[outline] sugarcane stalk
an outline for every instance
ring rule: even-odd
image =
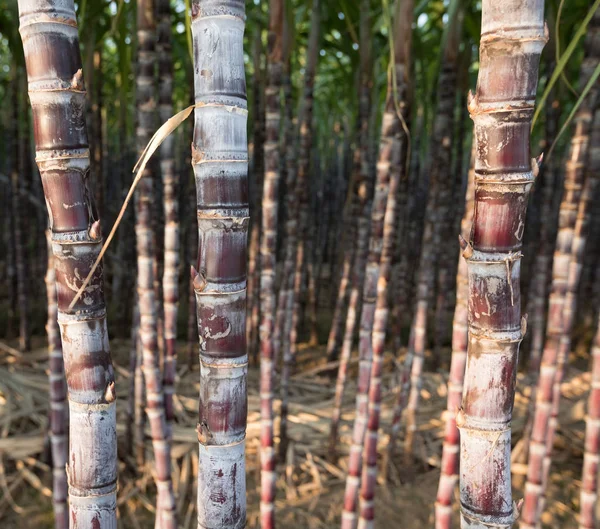
[[[53,498],[52,496],[55,524],[55,529],[69,529],[69,514],[67,502],[68,487],[66,469],[68,454],[68,424],[67,389],[65,377],[61,338],[58,323],[58,312],[56,282],[56,274],[54,268],[54,256],[52,252],[52,243],[51,232],[47,230],[46,234],[48,242],[48,269],[45,277],[48,305],[48,316],[46,326],[46,331],[48,340],[50,396],[50,439],[52,450]]]
[[[599,91],[597,87],[590,91],[580,107],[574,119],[574,132],[571,140],[566,167],[563,195],[559,211],[559,225],[554,254],[547,326],[538,381],[535,393],[536,398],[529,449],[529,457],[521,526],[525,529],[537,526],[543,510],[542,498],[547,478],[544,461],[548,452],[549,441],[553,441],[553,430],[557,423],[551,420],[560,395],[554,395],[560,388],[567,353],[561,344],[562,338],[567,332],[565,325],[565,311],[567,291],[574,286],[570,285],[569,270],[574,244],[578,213],[582,200],[586,179],[585,163],[587,159],[595,100]],[[590,27],[590,34],[586,40],[586,55],[581,66],[581,80],[584,84],[590,77],[600,58],[599,50],[594,50],[593,38],[599,26],[600,16],[596,15]]]
[[[297,167],[294,171],[295,181],[295,198],[298,203],[295,209],[295,218],[288,223],[288,228],[292,228],[292,233],[288,231],[289,245],[293,245],[290,252],[290,258],[293,266],[289,279],[283,341],[283,363],[281,387],[280,453],[285,454],[287,447],[287,418],[289,387],[289,380],[297,351],[301,304],[300,300],[303,275],[306,236],[308,227],[308,194],[310,155],[312,143],[312,123],[314,99],[314,86],[321,30],[320,0],[313,0],[309,40],[306,55],[306,65],[304,78],[303,97],[299,117],[299,143]],[[295,160],[293,150],[288,153],[292,158],[288,161],[293,164]]]
[[[274,508],[276,477],[276,465],[273,424],[273,393],[274,371],[276,359],[273,337],[275,327],[276,305],[275,275],[276,271],[276,258],[280,164],[279,134],[281,113],[280,104],[280,95],[283,71],[282,54],[282,32],[284,12],[284,4],[282,0],[271,0],[268,42],[266,105],[265,169],[262,204],[262,233],[260,251],[260,301],[261,311],[260,344],[261,452],[261,528],[266,529],[273,529],[275,525],[275,512]]]
[[[246,523],[245,442],[247,418],[247,376],[248,358],[246,346],[247,238],[249,217],[248,196],[247,110],[243,47],[245,9],[243,0],[193,0],[192,5],[192,34],[194,46],[195,122],[192,150],[192,164],[196,180],[199,246],[196,267],[192,269],[197,309],[198,332],[200,345],[200,396],[197,432],[199,443],[198,501],[198,529],[241,529]]]
[[[175,137],[171,134],[160,146],[160,160],[163,188],[164,220],[164,267],[162,280],[164,324],[165,354],[163,368],[164,405],[167,423],[170,435],[174,418],[173,399],[177,356],[176,352],[177,322],[179,299],[178,285],[179,275],[180,232],[179,223],[179,184],[176,172],[174,155]],[[157,0],[157,47],[159,78],[158,97],[160,121],[164,122],[173,115],[172,93],[173,89],[173,69],[170,2],[166,0]]]
[[[543,462],[543,475],[542,484],[544,496],[540,502],[540,511],[543,512],[545,505],[545,494],[549,480],[554,442],[558,425],[558,419],[561,391],[561,385],[564,378],[571,346],[572,336],[576,313],[579,288],[585,252],[590,229],[592,205],[596,196],[598,187],[600,163],[598,158],[599,148],[593,149],[593,145],[600,146],[600,110],[595,110],[592,129],[590,133],[590,144],[588,148],[588,157],[585,181],[577,213],[567,279],[567,289],[565,296],[562,318],[563,332],[560,339],[557,362],[557,371],[554,379],[552,393],[552,405],[545,446],[545,454]]]
[[[155,239],[153,197],[153,171],[147,167],[136,190],[135,203],[136,213],[137,289],[140,317],[139,336],[141,348],[141,366],[145,383],[146,401],[146,414],[149,424],[156,469],[154,476],[157,489],[157,504],[156,529],[177,528],[176,509],[171,472],[170,442],[166,416],[162,374],[160,369],[158,339],[158,316],[156,290],[157,258],[155,250]],[[154,133],[156,110],[155,94],[156,26],[153,0],[137,0],[138,71],[136,77],[138,121],[136,133],[138,151],[142,153]]]
[[[580,495],[579,529],[595,529],[597,525],[596,509],[598,496],[598,473],[600,465],[600,321],[592,344],[591,353],[592,362],[591,367],[592,378],[590,394],[588,398],[584,447],[584,455],[582,471],[582,482]]]
[[[452,503],[455,487],[458,481],[460,436],[456,423],[456,414],[460,407],[462,398],[464,377],[467,355],[468,334],[467,329],[468,298],[469,292],[467,266],[466,260],[460,255],[458,265],[456,283],[456,301],[453,324],[451,361],[449,373],[447,405],[444,415],[446,420],[442,453],[440,478],[435,507],[435,529],[450,529],[452,520]],[[468,239],[473,219],[475,178],[474,163],[476,154],[474,141],[471,158],[471,167],[469,171],[466,195],[465,209],[461,223],[461,234],[464,240]]]
[[[434,153],[430,171],[430,187],[419,267],[416,309],[412,325],[414,329],[414,348],[407,352],[413,356],[411,375],[411,385],[406,410],[406,425],[405,454],[408,458],[412,453],[415,434],[417,426],[416,417],[419,405],[428,329],[428,314],[430,301],[434,294],[436,279],[436,267],[439,263],[438,254],[451,221],[449,214],[452,192],[451,166],[455,109],[458,54],[462,31],[462,13],[456,13],[448,29],[448,40],[445,46],[438,86],[439,97],[430,150]]]
[[[460,431],[460,474],[461,528],[512,527],[517,514],[511,498],[511,474],[510,470],[511,426],[519,348],[527,322],[521,317],[520,264],[528,196],[537,171],[537,163],[530,158],[530,130],[536,95],[540,55],[547,39],[547,32],[544,25],[542,0],[507,0],[500,2],[484,0],[482,6],[482,28],[480,48],[480,65],[476,95],[469,98],[468,109],[473,120],[476,145],[474,219],[469,242],[462,241],[463,255],[467,261],[469,284],[468,313],[468,350],[462,405],[456,417],[456,424]]]
[[[102,265],[97,268],[82,296],[69,308],[79,288],[88,274],[102,246],[102,237],[92,198],[89,171],[90,161],[85,122],[86,103],[76,18],[73,0],[19,0],[20,32],[22,37],[29,82],[29,96],[33,112],[37,164],[41,175],[50,221],[52,248],[55,262],[58,314],[69,400],[70,434],[67,474],[69,489],[69,517],[72,528],[116,529],[117,452],[115,385],[106,324]]]
[[[357,324],[360,320],[360,303],[364,287],[366,266],[369,253],[369,240],[374,182],[369,158],[369,122],[371,98],[371,49],[368,7],[363,0],[361,6],[360,34],[359,111],[357,122],[359,143],[355,148],[353,159],[353,181],[351,185],[356,191],[355,204],[351,204],[351,210],[356,210],[356,242],[353,250],[352,279],[342,343],[329,436],[329,455],[332,460],[335,456],[340,419],[349,363]],[[371,363],[370,359],[371,351],[369,338],[362,341],[362,351],[359,346],[359,363],[363,366],[359,369],[356,405],[364,407],[362,417],[358,418],[353,429],[353,462],[356,466],[349,468],[346,484],[342,527],[348,527],[356,524],[356,520],[361,464],[356,465],[361,459],[360,448],[363,443],[367,410],[366,405]],[[363,336],[368,332],[369,324],[365,321],[365,330],[360,330]],[[370,316],[364,315],[371,322],[374,308],[372,303]]]
[[[371,245],[381,245],[376,281],[375,306],[372,330],[370,336],[373,359],[369,385],[368,400],[367,430],[364,445],[364,462],[362,467],[358,529],[373,529],[375,514],[375,491],[377,476],[377,450],[382,390],[381,383],[389,308],[389,291],[399,210],[398,195],[401,180],[406,177],[406,161],[409,143],[406,126],[409,114],[408,95],[410,83],[410,64],[413,11],[413,0],[396,1],[393,31],[393,63],[388,71],[388,84],[377,167],[377,184],[372,219],[376,221],[379,193],[385,197],[382,227],[373,222]],[[371,282],[367,279],[365,289]],[[367,277],[370,272],[367,268]]]

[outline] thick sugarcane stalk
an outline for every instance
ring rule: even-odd
[[[445,413],[445,430],[441,464],[441,471],[435,507],[435,529],[450,529],[452,518],[452,502],[455,487],[458,481],[460,436],[456,423],[456,413],[460,409],[463,390],[463,385],[467,355],[467,347],[468,337],[467,328],[468,294],[469,296],[467,265],[466,260],[460,255],[458,265],[456,280],[456,302],[453,322],[452,345],[452,353],[449,373],[447,407]],[[469,238],[473,218],[474,206],[475,175],[474,164],[476,154],[474,141],[471,159],[471,167],[469,171],[466,195],[465,209],[461,223],[461,235],[465,241]]]
[[[260,252],[260,301],[261,311],[260,346],[261,450],[261,528],[266,529],[273,529],[275,525],[275,513],[274,508],[276,477],[276,462],[274,445],[273,416],[273,389],[275,362],[273,336],[275,327],[276,305],[275,277],[276,271],[276,258],[280,164],[279,134],[281,117],[280,96],[283,69],[282,56],[282,35],[284,11],[284,0],[271,0],[268,41],[266,108],[265,170],[262,203],[262,232]]]
[[[308,195],[310,155],[312,143],[312,122],[314,99],[314,86],[321,30],[320,0],[313,0],[308,48],[306,52],[306,64],[301,108],[299,118],[299,144],[297,170],[293,170],[295,178],[295,198],[298,203],[295,209],[295,218],[288,223],[288,228],[294,228],[291,234],[288,230],[289,244],[292,245],[290,258],[293,264],[290,274],[286,305],[286,320],[284,324],[283,343],[283,363],[281,387],[280,453],[285,453],[287,446],[287,420],[289,381],[297,350],[297,336],[300,318],[300,297],[302,284],[306,229],[308,225]],[[292,149],[288,153],[290,164],[294,164],[295,158]],[[288,171],[292,170],[288,164]]]
[[[58,317],[56,278],[54,266],[54,256],[52,252],[52,240],[50,231],[47,231],[48,247],[48,269],[45,277],[48,305],[48,317],[46,325],[46,330],[48,341],[49,363],[50,372],[49,376],[50,388],[50,440],[52,448],[53,497],[52,497],[55,522],[55,529],[69,529],[69,514],[67,504],[67,475],[65,470],[68,458],[68,423],[67,390]]]
[[[361,481],[358,529],[374,529],[375,490],[377,475],[377,449],[382,391],[381,384],[390,297],[388,289],[391,279],[399,207],[398,198],[401,179],[406,178],[406,161],[408,142],[405,126],[409,115],[408,96],[410,71],[411,33],[413,14],[413,0],[397,1],[393,28],[394,46],[393,55],[394,63],[388,71],[388,85],[377,166],[378,176],[378,185],[375,192],[373,218],[375,222],[379,192],[385,196],[385,211],[383,217],[383,226],[379,226],[374,222],[371,238],[371,244],[375,243],[378,228],[382,228],[380,257],[376,280],[375,308],[372,331],[370,335],[373,359],[369,386],[367,431],[364,446],[364,459]],[[365,287],[370,283],[368,278]]]
[[[197,432],[199,443],[198,501],[198,529],[241,529],[246,524],[245,446],[247,415],[246,285],[247,281],[248,187],[247,110],[243,47],[245,9],[243,0],[194,0],[192,4],[192,32],[194,44],[195,122],[192,150],[192,163],[196,180],[199,245],[197,267],[193,269],[200,348],[200,396]]]
[[[544,25],[542,0],[506,0],[502,2],[484,0],[482,6],[482,33],[480,47],[480,66],[476,95],[469,98],[469,111],[473,120],[476,145],[474,219],[469,242],[463,241],[463,255],[467,261],[469,284],[468,315],[468,351],[462,405],[456,418],[461,444],[460,472],[461,528],[512,528],[517,514],[511,498],[510,452],[511,448],[511,423],[519,349],[525,330],[525,318],[521,319],[520,264],[528,196],[537,171],[537,165],[530,157],[530,129],[536,94],[540,55],[547,38]]]
[[[99,221],[96,217],[89,179],[89,154],[85,122],[85,94],[74,5],[71,0],[19,0],[20,30],[23,43],[29,83],[29,95],[33,113],[37,163],[41,175],[50,221],[52,246],[55,262],[59,322],[68,390],[70,425],[68,468],[70,521],[72,528],[116,529],[117,452],[116,421],[116,394],[106,324],[102,265],[97,268],[81,297],[70,306],[100,251],[102,244]]]
[[[431,146],[433,158],[430,170],[430,187],[419,267],[416,309],[411,330],[414,336],[413,348],[407,352],[414,357],[411,369],[411,386],[406,411],[406,428],[405,453],[408,457],[412,452],[416,427],[416,415],[419,404],[428,328],[427,324],[429,305],[434,293],[436,280],[436,265],[439,261],[437,249],[441,247],[452,221],[448,218],[451,207],[452,188],[451,167],[455,108],[458,55],[462,26],[462,14],[457,12],[448,30],[448,38],[444,53],[438,87],[439,96]]]
[[[545,488],[544,460],[546,456],[549,438],[554,436],[549,432],[552,427],[551,420],[555,387],[558,392],[560,387],[555,385],[555,379],[559,385],[562,378],[562,365],[566,359],[566,354],[561,346],[561,341],[566,332],[564,316],[567,292],[569,288],[569,270],[574,243],[578,213],[586,178],[585,164],[587,157],[593,118],[592,112],[598,92],[597,87],[590,91],[580,107],[574,119],[574,131],[570,146],[566,167],[563,196],[559,212],[559,226],[554,254],[547,326],[537,387],[535,392],[536,398],[529,449],[529,458],[521,527],[526,528],[534,527],[538,524],[542,511],[541,499]],[[581,67],[581,81],[584,85],[598,63],[600,56],[591,45],[598,26],[596,22],[600,17],[597,15],[592,22],[589,35],[586,41],[587,52]]]
[[[155,461],[155,480],[157,487],[157,504],[156,525],[157,529],[168,529],[177,527],[175,504],[171,472],[170,444],[166,416],[162,376],[160,368],[157,334],[157,302],[155,284],[156,270],[155,233],[153,222],[153,179],[154,175],[150,169],[146,168],[142,179],[137,187],[135,199],[136,214],[137,288],[140,317],[139,337],[141,345],[141,360],[146,392],[146,413],[150,429]],[[156,32],[153,0],[138,0],[137,7],[138,69],[136,80],[137,94],[138,126],[136,131],[137,149],[142,152],[154,133],[156,111],[155,92],[155,44]]]
[[[175,168],[174,150],[175,138],[172,134],[160,146],[160,160],[163,188],[164,220],[164,267],[162,281],[164,321],[165,354],[163,368],[164,405],[167,423],[170,431],[174,417],[173,398],[177,356],[176,354],[177,320],[179,297],[178,291],[180,239],[179,216],[179,183]],[[171,38],[171,18],[169,0],[157,0],[157,10],[158,34],[157,47],[159,78],[159,113],[161,122],[165,122],[173,113],[172,93],[173,89],[173,64]]]
[[[598,497],[598,474],[600,467],[600,320],[591,348],[591,371],[592,377],[590,394],[588,398],[584,450],[584,455],[582,473],[582,481],[580,497],[579,529],[596,529],[597,525],[596,509]]]

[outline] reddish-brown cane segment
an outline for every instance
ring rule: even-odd
[[[247,283],[248,186],[247,111],[243,48],[245,13],[243,0],[194,0],[192,4],[192,29],[194,56],[195,120],[192,148],[192,164],[196,180],[198,233],[198,262],[193,272],[200,348],[200,396],[197,432],[199,443],[198,501],[198,529],[241,529],[246,524],[245,442],[247,415],[246,287]]]
[[[102,246],[102,238],[91,195],[89,168],[90,164],[85,122],[85,94],[74,5],[72,0],[19,0],[18,6],[33,117],[36,159],[40,172],[50,219],[51,238],[55,264],[58,315],[68,390],[70,422],[70,439],[67,472],[69,488],[69,509],[72,528],[116,529],[117,456],[116,451],[116,396],[106,323],[102,265],[97,268],[87,288],[71,310],[69,307],[84,279],[88,274]]]
[[[520,260],[528,195],[535,176],[530,155],[529,137],[537,85],[540,54],[547,39],[543,19],[543,0],[484,0],[482,6],[482,29],[477,92],[469,101],[469,111],[474,122],[474,134],[476,143],[474,220],[469,243],[463,253],[468,265],[469,290],[468,309],[468,351],[462,405],[456,419],[460,434],[461,453],[460,468],[461,528],[512,527],[516,516],[512,502],[510,465],[511,423],[519,346],[525,330],[525,323],[521,318],[520,279]]]

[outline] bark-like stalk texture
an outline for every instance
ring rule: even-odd
[[[459,446],[460,442],[459,431],[456,425],[456,414],[461,404],[464,378],[467,355],[467,343],[468,339],[467,326],[468,297],[469,293],[467,263],[461,255],[458,264],[456,283],[456,301],[453,324],[452,343],[452,354],[449,374],[447,406],[445,413],[445,433],[442,454],[441,471],[435,507],[435,529],[450,529],[452,518],[452,502],[455,486],[458,480],[459,462]],[[474,168],[475,154],[475,142],[473,148],[466,192],[465,209],[461,223],[461,235],[465,241],[469,238],[474,210],[474,200],[475,172]]]
[[[365,292],[374,279],[376,292],[369,294],[375,296],[375,305],[372,332],[360,339],[369,338],[372,349],[372,361],[368,397],[367,431],[364,443],[364,463],[362,467],[358,529],[374,529],[375,490],[377,474],[377,450],[382,390],[381,383],[390,299],[388,288],[391,278],[398,213],[398,195],[401,179],[407,177],[405,163],[408,140],[404,126],[409,116],[408,95],[410,65],[411,31],[413,16],[413,0],[398,2],[394,19],[394,63],[388,72],[388,85],[377,167],[377,180],[372,217],[371,247],[380,246],[378,269],[373,271],[371,258],[367,266]],[[378,214],[379,200],[385,200],[383,215]]]
[[[176,355],[177,319],[179,299],[178,289],[180,240],[179,215],[179,188],[178,177],[175,171],[174,149],[175,137],[171,134],[160,146],[161,169],[163,188],[164,220],[164,267],[162,280],[163,300],[165,352],[163,372],[164,403],[166,418],[170,433],[174,417],[173,400],[177,356]],[[173,64],[171,40],[171,17],[169,0],[157,0],[158,37],[157,44],[159,79],[159,113],[161,122],[165,122],[173,113],[172,93],[173,89]]]
[[[50,388],[50,438],[52,450],[53,482],[53,506],[55,521],[55,529],[69,529],[69,520],[67,502],[67,475],[65,470],[68,458],[68,421],[67,392],[62,351],[62,346],[57,318],[58,312],[56,282],[56,275],[54,267],[54,256],[52,252],[52,243],[51,234],[48,230],[47,234],[48,244],[48,268],[45,278],[48,307],[48,317],[46,327],[48,342],[49,362],[50,372],[49,376]]]
[[[195,123],[192,147],[192,163],[196,180],[199,243],[197,267],[193,270],[200,349],[200,399],[197,431],[199,443],[198,500],[198,529],[241,529],[246,523],[245,444],[247,413],[246,289],[247,281],[248,187],[247,110],[243,47],[245,12],[243,0],[194,0],[192,4],[192,31],[194,48]]]
[[[135,201],[136,212],[137,288],[140,318],[139,336],[141,344],[142,365],[146,394],[146,413],[149,425],[155,460],[155,480],[157,488],[157,504],[156,525],[157,529],[177,528],[176,511],[171,473],[170,445],[165,411],[163,386],[159,360],[157,333],[157,302],[155,284],[156,260],[153,219],[153,183],[151,179],[155,176],[148,167],[136,191]],[[155,84],[155,44],[156,32],[153,0],[137,0],[138,71],[136,77],[138,122],[136,134],[138,152],[142,152],[150,140],[154,131],[156,119]]]
[[[480,47],[480,66],[476,95],[469,98],[469,111],[474,122],[474,134],[476,143],[474,220],[469,243],[463,242],[463,254],[467,261],[469,285],[468,314],[468,349],[462,406],[455,421],[460,431],[460,474],[461,528],[511,528],[516,516],[511,495],[510,453],[511,449],[511,424],[519,348],[525,329],[525,319],[521,318],[520,274],[521,251],[528,197],[538,167],[530,158],[530,129],[536,94],[540,55],[547,38],[544,25],[542,0],[507,0],[503,2],[484,0],[482,6],[482,31]]]
[[[547,475],[544,462],[550,444],[553,440],[553,430],[556,424],[551,418],[554,413],[553,400],[558,401],[562,371],[568,353],[564,349],[563,337],[569,340],[570,329],[565,327],[565,313],[567,292],[573,289],[572,281],[579,278],[570,277],[569,270],[573,252],[577,247],[575,233],[580,206],[586,201],[583,195],[586,178],[586,165],[595,101],[599,91],[597,87],[590,91],[580,107],[574,119],[574,130],[566,166],[563,195],[559,212],[559,226],[554,255],[547,327],[537,387],[535,392],[536,398],[529,449],[529,457],[521,526],[525,529],[537,526],[543,510],[542,501]],[[600,18],[597,14],[591,23],[586,43],[586,55],[581,67],[581,81],[583,87],[598,63],[600,50],[594,50],[594,38]]]
[[[283,69],[282,56],[282,36],[284,9],[283,0],[271,0],[268,40],[266,107],[265,169],[262,204],[262,234],[260,252],[260,299],[261,315],[260,340],[261,454],[261,499],[260,508],[262,529],[271,529],[275,528],[275,513],[274,508],[276,477],[276,464],[273,429],[273,386],[275,361],[273,337],[275,326],[276,298],[275,284],[279,183],[280,177],[280,159],[279,136],[281,114],[280,103],[280,95]]]
[[[600,320],[599,322],[591,349],[592,366],[591,371],[592,375],[591,390],[588,400],[586,421],[585,440],[585,448],[582,472],[582,483],[580,495],[580,506],[579,529],[596,529],[597,525],[596,509],[598,496],[598,473],[600,465]]]
[[[297,202],[295,218],[288,223],[288,228],[292,228],[292,233],[288,232],[289,245],[293,245],[289,256],[293,264],[291,269],[285,310],[287,311],[283,337],[283,365],[281,385],[281,402],[280,453],[285,453],[287,446],[287,420],[289,380],[297,349],[297,336],[300,318],[300,301],[305,250],[305,241],[308,225],[308,203],[309,167],[312,142],[312,122],[314,99],[313,94],[319,47],[321,23],[320,0],[314,0],[312,5],[311,24],[307,51],[302,104],[299,120],[299,147],[297,171],[294,171],[296,181],[294,194]],[[286,273],[288,256],[286,253]]]
[[[73,0],[19,0],[20,31],[23,42],[29,85],[29,95],[33,113],[37,164],[41,175],[49,216],[56,277],[58,313],[68,391],[70,423],[70,441],[67,471],[71,528],[116,529],[116,501],[117,479],[116,396],[106,323],[102,265],[97,268],[83,294],[73,307],[69,307],[100,251],[102,238],[89,183],[89,153],[85,122],[86,103],[76,19]]]
[[[411,372],[411,384],[406,411],[406,422],[405,455],[411,456],[416,428],[416,418],[422,384],[422,374],[427,343],[427,324],[429,305],[435,291],[437,257],[449,227],[453,224],[448,217],[451,206],[452,187],[451,168],[455,108],[458,55],[462,25],[462,13],[457,13],[451,21],[438,84],[439,97],[430,150],[434,153],[430,173],[430,187],[419,267],[416,309],[411,330],[414,337],[413,346],[407,353],[413,357]]]

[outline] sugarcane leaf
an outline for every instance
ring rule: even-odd
[[[532,120],[531,129],[533,129],[549,95],[554,85],[567,64],[576,47],[579,40],[585,33],[588,24],[596,11],[600,5],[600,0],[596,0],[590,9],[576,33],[557,63],[552,75],[547,84],[538,104]]]
[[[91,278],[98,266],[110,244],[129,204],[136,188],[143,175],[145,167],[154,153],[167,137],[177,129],[191,114],[194,109],[202,104],[197,104],[189,106],[168,119],[155,133],[148,144],[143,151],[134,168],[135,176],[119,213],[103,246],[90,271],[71,303],[68,309],[72,309],[87,287]]]
[[[570,113],[565,122],[562,126],[553,143],[550,149],[548,155],[548,159],[552,153],[554,148],[561,136],[568,127],[573,119],[577,111],[585,99],[587,95],[598,79],[600,75],[600,64],[598,64],[594,70],[588,82],[584,88],[579,98]]]
[[[560,0],[555,25],[555,42],[556,40],[555,51],[556,61],[560,60],[560,53],[561,49],[560,40],[560,32],[559,30],[561,21],[562,13],[563,8],[565,0]],[[561,79],[568,89],[573,93],[576,98],[580,96],[572,85],[568,80],[563,69],[560,74]]]
[[[185,29],[187,45],[190,58],[193,60],[193,48],[191,28],[191,9],[190,0],[185,0]]]

